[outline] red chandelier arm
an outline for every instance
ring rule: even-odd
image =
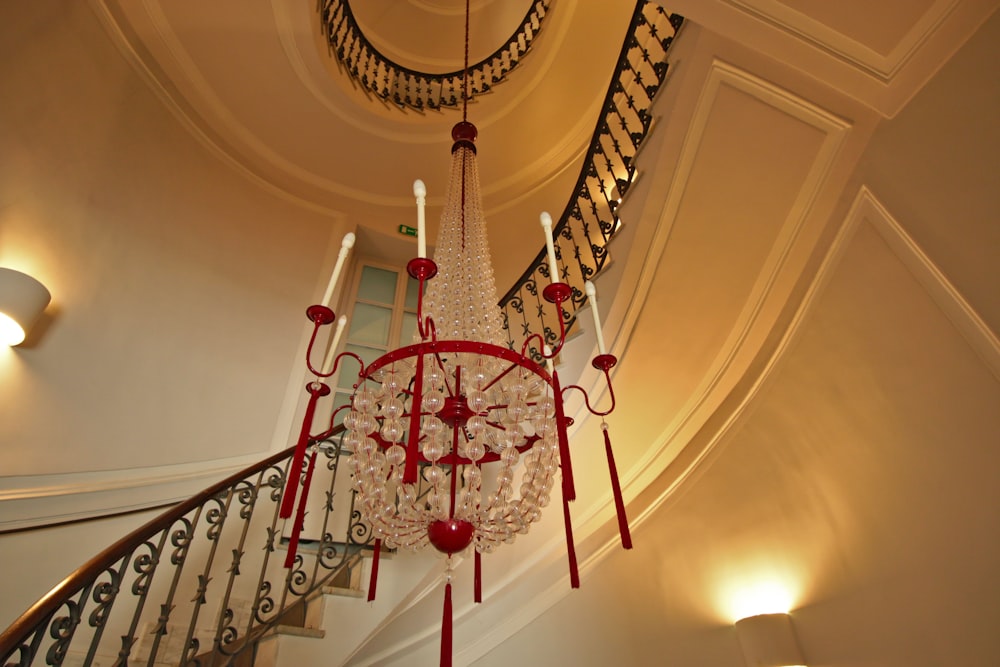
[[[418,331],[423,342],[430,338],[436,341],[436,330],[431,317],[424,318],[423,311],[424,288],[426,281],[434,277],[437,273],[437,266],[431,259],[420,257],[410,260],[407,266],[408,274],[419,281],[418,290],[417,319]]]
[[[569,299],[572,293],[570,286],[565,283],[555,282],[550,284],[543,289],[543,297],[551,303],[555,304],[560,331],[556,345],[552,347],[549,353],[545,354],[546,341],[540,333],[534,333],[528,336],[522,345],[521,355],[527,357],[529,348],[533,339],[537,338],[543,358],[548,359],[553,359],[559,354],[566,340],[566,324],[563,318],[562,303]]]
[[[325,440],[336,433],[338,427],[335,424],[337,415],[343,411],[352,409],[352,406],[348,403],[333,410],[330,417],[329,428],[321,433],[311,436],[311,441],[321,441]]]
[[[428,316],[425,318],[418,314],[417,322],[418,326],[418,331],[423,341],[427,342],[429,338],[432,342],[437,340],[436,331],[436,325],[435,325],[432,317]]]
[[[592,365],[604,374],[611,400],[611,406],[605,411],[596,410],[590,403],[588,391],[577,385],[571,385],[566,387],[561,391],[564,395],[571,390],[578,390],[583,394],[585,403],[588,410],[592,415],[603,417],[608,415],[615,409],[616,401],[612,383],[610,379],[609,371],[617,362],[617,358],[610,354],[598,355],[593,361]]]
[[[311,335],[307,350],[306,357],[307,366],[310,372],[319,377],[327,377],[329,374],[324,375],[315,369],[311,362],[312,353],[318,332],[321,326],[328,325],[335,320],[335,313],[328,307],[321,305],[313,305],[308,308],[306,312],[308,318],[315,324]]]
[[[342,359],[347,357],[355,359],[359,364],[359,378],[362,377],[365,369],[364,362],[358,354],[349,351],[345,351],[336,356],[330,371],[326,373],[318,372],[308,363],[308,356],[307,363],[309,370],[318,378],[327,379],[336,373]],[[311,343],[310,348],[311,351]]]
[[[507,368],[492,379],[489,383],[482,387],[482,391],[486,391],[492,387],[504,377],[519,366],[515,363],[511,363]],[[491,410],[502,406],[490,406]]]
[[[307,384],[306,389],[310,395],[299,436],[285,485],[285,489],[279,514],[280,518],[286,519],[291,518],[299,479],[301,473],[305,451],[310,441],[309,431],[313,420],[318,398],[330,394],[330,388],[322,382],[315,381]]]

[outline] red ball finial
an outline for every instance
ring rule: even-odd
[[[473,524],[465,520],[451,518],[446,520],[438,520],[429,524],[428,529],[429,542],[439,551],[446,554],[453,554],[462,551],[472,543],[475,529]]]
[[[452,134],[453,141],[465,141],[474,142],[478,135],[478,131],[474,124],[467,121],[461,121],[452,128]]]

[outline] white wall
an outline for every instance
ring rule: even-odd
[[[128,508],[187,495],[288,440],[288,395],[301,395],[301,342],[307,323],[303,310],[320,295],[346,224],[303,209],[236,172],[193,136],[116,50],[87,3],[43,0],[5,5],[0,14],[0,219],[0,265],[29,272],[46,284],[54,296],[43,323],[24,347],[0,350],[0,523],[3,528]],[[0,617],[12,619],[35,594],[45,591],[68,571],[62,555],[77,564],[120,533],[125,519],[52,530],[44,545],[66,544],[58,560],[26,557],[21,545],[38,534],[0,536]]]
[[[1000,31],[1000,17],[994,17],[898,116],[879,128],[844,200],[844,210],[865,184],[878,204],[858,212],[788,348],[745,414],[696,473],[633,533],[634,552],[615,550],[584,579],[582,586],[474,664],[486,666],[518,664],[739,666],[743,664],[727,603],[737,586],[773,576],[790,584],[795,624],[808,665],[996,665],[1000,657],[994,629],[1000,619],[1000,582],[995,565],[1000,559],[1000,486],[997,481],[1000,404],[996,334],[959,313],[957,298],[997,330],[995,287],[1000,284],[997,180],[1000,164],[996,115],[1000,92],[993,68]],[[901,239],[919,243],[931,263],[902,245]],[[641,496],[629,510],[634,516],[650,498]],[[927,270],[936,268],[955,290]]]

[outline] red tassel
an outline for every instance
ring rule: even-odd
[[[481,554],[477,549],[474,553],[474,603],[482,603],[482,577]]]
[[[319,396],[330,394],[330,389],[324,384],[316,382],[311,382],[306,387],[310,397],[303,420],[300,434],[292,460],[285,486],[283,498],[279,513],[279,518],[286,519],[292,516],[299,480],[302,470],[305,452],[310,439],[309,433],[312,425],[316,406]]]
[[[417,467],[419,456],[419,445],[422,393],[423,369],[424,365],[422,353],[417,358],[414,379],[414,388],[411,402],[410,419],[408,433],[408,442],[404,470],[402,480],[403,484],[415,484],[417,480]]]
[[[612,450],[607,424],[602,423],[602,428],[604,436],[606,452],[609,468],[613,493],[622,545],[624,549],[632,549],[632,543],[618,474]]]
[[[371,572],[367,598],[367,602],[371,602],[375,599],[378,574],[381,545],[381,539],[376,539],[375,541]]]
[[[314,470],[317,453],[314,451],[311,455],[304,482],[302,494],[300,498],[290,541],[284,564],[285,568],[290,568],[293,566],[300,538],[301,532],[304,527],[304,520],[309,489]]]
[[[441,640],[440,663],[441,667],[452,667],[452,594],[451,585],[450,581],[446,583],[445,590],[444,604],[442,622]]]
[[[579,573],[578,569],[569,508],[569,502],[565,495],[563,497],[563,508],[567,546],[567,550],[571,587],[575,589],[580,587]]]
[[[558,379],[558,375],[554,370],[552,374],[553,382],[553,389],[555,404],[560,462],[562,473],[562,489],[565,500],[571,501],[576,500],[575,487],[569,449],[568,436],[566,430],[571,421],[566,418],[562,398],[562,394]]]

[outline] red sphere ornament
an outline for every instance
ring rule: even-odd
[[[466,121],[461,121],[452,127],[452,137],[453,141],[467,141],[474,142],[478,135],[478,131],[476,127],[473,123]]]
[[[449,555],[460,552],[470,545],[473,539],[475,528],[473,524],[467,521],[455,519],[433,521],[428,525],[428,538],[432,545],[441,552]]]
[[[462,147],[468,148],[473,154],[477,152],[475,144],[475,140],[478,134],[477,128],[471,123],[467,121],[461,121],[453,127],[452,132],[453,143],[452,148],[452,154],[459,148]]]

